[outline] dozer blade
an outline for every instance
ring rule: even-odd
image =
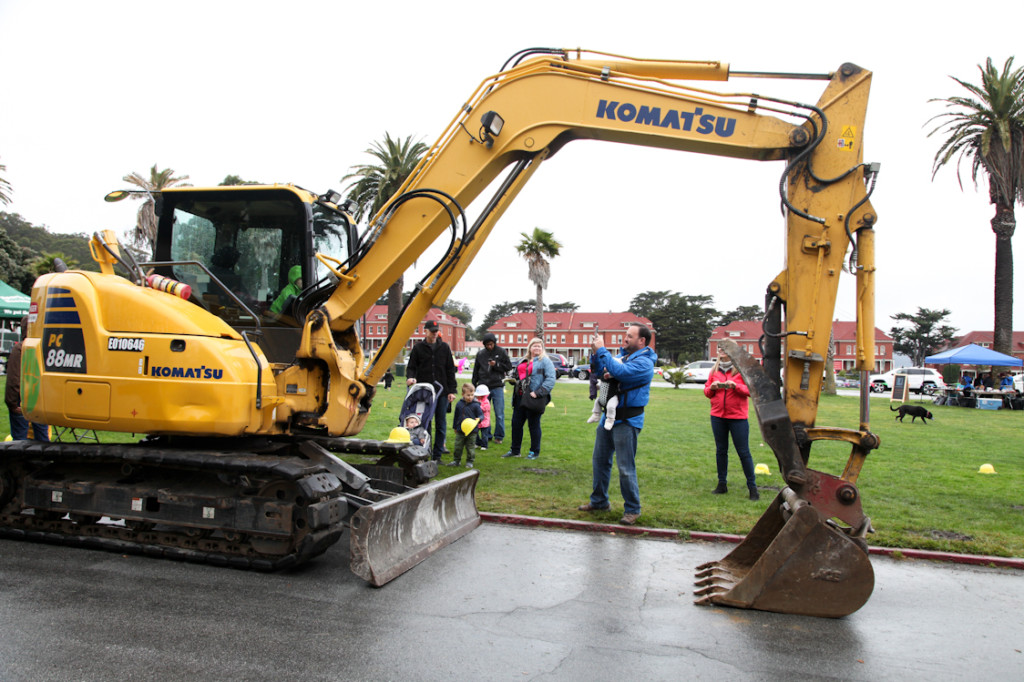
[[[811,505],[800,505],[788,520],[784,520],[782,506],[784,496],[780,493],[742,543],[722,560],[698,566],[698,605],[712,604],[818,617],[841,617],[854,612],[865,603],[873,591],[874,577],[866,548],[839,530],[826,523]]]
[[[351,569],[355,574],[379,587],[413,567],[435,552],[465,535],[480,525],[481,519],[475,503],[475,489],[479,473],[476,469],[446,479],[433,482],[411,491],[361,508],[351,517]]]

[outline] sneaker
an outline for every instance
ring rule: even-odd
[[[497,444],[502,444],[503,440],[503,438],[495,438],[494,437],[493,442]]]
[[[620,524],[630,526],[634,525],[637,521],[640,516],[639,512],[638,514],[625,513],[620,520]]]
[[[485,445],[480,445],[479,444],[478,449],[482,450],[486,450],[489,448]]]
[[[465,466],[465,468],[469,469],[473,469],[474,467],[474,463],[472,462],[468,462]]]
[[[608,511],[610,508],[610,506],[599,507],[595,506],[588,502],[582,505],[577,508],[578,511],[591,512]]]
[[[714,494],[723,494],[727,493],[727,484],[719,482],[717,486],[711,493]]]
[[[539,454],[532,451],[531,450],[527,456],[527,459],[536,460],[539,456]]]
[[[521,457],[521,453],[513,453],[511,450],[500,457],[505,458],[514,458]]]
[[[447,463],[445,466],[453,467],[457,467],[461,465],[461,461],[456,461],[452,461]]]
[[[760,497],[759,493],[756,487],[751,487],[753,488],[749,488],[749,499],[752,501],[759,501]]]

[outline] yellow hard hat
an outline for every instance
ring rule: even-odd
[[[763,463],[758,463],[755,467],[755,474],[771,475],[771,472],[767,465]]]
[[[12,436],[9,434],[4,438],[4,442],[9,442],[13,440]]]
[[[386,442],[397,443],[411,443],[411,438],[408,429],[401,427],[393,427]]]
[[[467,418],[462,421],[461,425],[461,429],[464,435],[468,436],[476,428],[480,421],[480,418]]]
[[[995,474],[996,472],[992,464],[988,463],[984,463],[986,464],[981,465],[978,471],[979,474]]]

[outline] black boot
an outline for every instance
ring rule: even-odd
[[[716,488],[712,492],[712,494],[723,494],[727,493],[727,486],[724,482],[719,482]]]
[[[759,501],[760,497],[759,493],[756,487],[749,487],[749,499],[752,501]]]

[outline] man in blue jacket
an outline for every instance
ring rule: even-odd
[[[592,460],[593,472],[593,489],[589,502],[578,507],[580,511],[594,512],[610,510],[608,494],[613,456],[617,461],[621,494],[624,501],[624,514],[619,523],[626,525],[635,525],[641,513],[638,484],[635,461],[638,437],[644,423],[644,409],[648,401],[656,355],[650,348],[651,332],[645,325],[635,324],[630,326],[625,336],[625,345],[616,357],[603,347],[601,338],[596,335],[591,337],[593,371],[601,376],[619,380],[619,401],[612,430],[605,430],[602,419],[598,422]]]

